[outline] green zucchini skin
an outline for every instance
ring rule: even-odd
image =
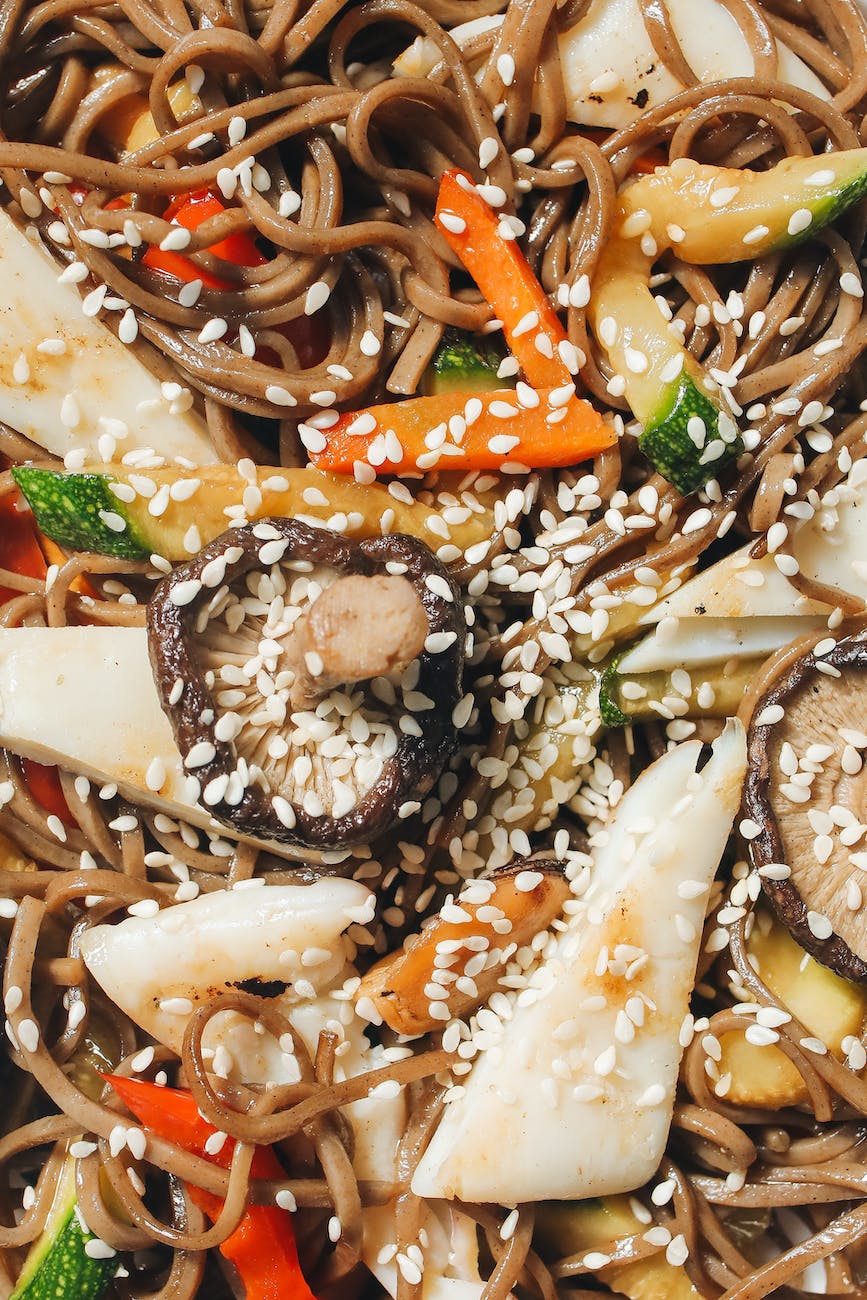
[[[617,728],[629,725],[632,720],[621,708],[615,698],[619,693],[619,686],[620,676],[618,669],[621,653],[609,663],[602,673],[599,680],[599,711],[603,724],[608,728]]]
[[[715,477],[743,452],[743,442],[738,435],[727,443],[720,433],[720,422],[724,415],[713,401],[702,392],[692,377],[685,371],[664,389],[658,415],[648,422],[639,438],[639,446],[658,472],[682,494],[686,495],[702,487],[710,478]],[[702,461],[704,449],[697,446],[688,432],[689,421],[694,417],[701,418],[707,432],[705,446],[719,439],[723,445],[722,455],[711,461]]]
[[[847,210],[867,195],[867,162],[864,169],[847,180],[843,179],[821,192],[817,198],[807,197],[804,206],[811,211],[813,218],[812,225],[802,233],[791,236],[781,223],[768,251],[780,251],[801,244],[833,222]],[[833,161],[833,155],[829,155],[829,162]]]
[[[13,478],[30,505],[38,526],[43,533],[62,546],[78,550],[88,550],[130,560],[147,559],[151,552],[131,520],[123,502],[112,493],[108,475],[96,473],[67,474],[31,466],[17,466],[12,469]],[[106,513],[120,517],[126,523],[122,532],[109,528],[103,517]]]
[[[507,386],[509,382],[498,378],[497,371],[502,359],[496,348],[485,337],[471,335],[457,330],[450,329],[445,332],[443,340],[430,365],[427,387],[432,395],[453,392],[486,392]]]
[[[85,1250],[86,1244],[94,1238],[83,1230],[74,1209],[74,1204],[70,1204],[67,1213],[56,1225],[53,1237],[44,1243],[44,1252],[28,1261],[24,1273],[9,1300],[101,1300],[118,1268],[119,1260],[116,1255],[107,1259],[90,1257]]]

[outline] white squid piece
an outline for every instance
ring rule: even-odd
[[[697,772],[702,746],[697,740],[676,747],[646,769],[620,802],[605,842],[595,849],[589,885],[567,919],[567,928],[553,938],[527,990],[511,997],[511,1015],[502,1019],[498,1043],[487,1046],[449,1104],[412,1181],[418,1195],[513,1205],[529,1201],[586,1198],[631,1190],[644,1184],[657,1168],[668,1138],[681,1053],[680,1030],[690,1002],[709,891],[737,809],[747,761],[744,729],[732,719],[714,745],[711,759]]]
[[[664,67],[648,36],[637,0],[594,0],[585,17],[559,37],[560,55],[569,119],[583,125],[620,129],[631,124],[644,111],[678,94],[685,87]],[[719,0],[665,0],[672,26],[691,69],[702,83],[754,75],[753,56],[736,19]],[[782,42],[777,40],[778,79],[827,100],[830,93],[800,57]],[[420,37],[395,61],[395,70],[403,75],[425,77],[440,60],[438,46],[428,38]],[[502,15],[474,19],[453,29],[450,34],[459,46],[475,36],[501,25]]]
[[[106,993],[127,1015],[156,1039],[178,1052],[191,1012],[203,1002],[247,979],[285,980],[293,986],[273,1000],[275,1007],[287,1014],[311,1053],[315,1052],[321,1030],[329,1027],[342,1039],[336,1053],[335,1079],[354,1077],[385,1064],[381,1048],[371,1048],[350,998],[335,995],[353,974],[354,947],[344,933],[353,922],[364,924],[373,916],[374,896],[358,882],[335,877],[304,886],[266,886],[215,892],[145,917],[130,917],[115,925],[97,925],[82,937],[81,952],[88,969]],[[292,1046],[256,1031],[248,1018],[227,1010],[210,1019],[202,1046],[223,1076],[252,1083],[292,1083],[300,1077]],[[485,1286],[479,1277],[475,1228],[464,1216],[445,1209],[428,1214],[424,1300],[478,1300]],[[396,1152],[407,1123],[404,1095],[372,1095],[344,1108],[355,1134],[353,1165],[358,1179],[391,1182],[396,1178]],[[396,1237],[393,1206],[372,1207],[364,1217],[363,1260],[391,1294],[397,1294],[397,1267],[383,1252]]]
[[[0,745],[33,760],[71,770],[101,785],[114,782],[124,796],[221,837],[247,840],[230,825],[216,821],[198,801],[199,781],[184,767],[170,723],[160,704],[148,655],[147,634],[145,628],[63,626],[0,628]],[[287,857],[286,846],[257,841]]]
[[[652,631],[621,658],[619,671],[629,673],[694,667],[768,654],[791,641],[825,625],[835,605],[801,595],[784,576],[770,552],[757,559],[750,558],[750,543],[692,578],[652,608],[639,620],[639,626],[652,626]],[[845,480],[826,493],[812,518],[802,522],[788,520],[790,548],[804,576],[867,602],[867,462],[857,461]]]
[[[149,449],[166,458],[184,457],[195,464],[211,464],[217,457],[204,423],[193,408],[183,410],[163,395],[159,379],[95,316],[84,315],[80,294],[73,285],[57,280],[61,271],[35,234],[30,239],[5,211],[0,211],[0,299],[3,305],[3,329],[0,335],[0,420],[60,458],[74,449],[85,449],[88,462],[101,462],[100,440],[105,434],[116,441],[118,458],[135,450]],[[46,341],[63,344],[63,350],[39,348]]]
[[[119,923],[95,926],[82,936],[81,953],[89,971],[112,1000],[143,1029],[175,1051],[179,1051],[190,1012],[205,1001],[248,980],[285,981],[289,987],[280,1002],[294,1011],[343,979],[355,949],[344,933],[354,922],[368,922],[373,914],[373,896],[362,884],[335,876],[308,885],[264,886],[212,892],[149,916],[131,916]],[[262,1048],[270,1036],[254,1035],[258,1052],[252,1057],[238,1055],[243,1064],[242,1078],[251,1079],[272,1065],[285,1073],[288,1065],[267,1059]],[[232,1034],[223,1026],[219,1028],[221,1042]],[[232,1011],[220,1015],[247,1023]]]

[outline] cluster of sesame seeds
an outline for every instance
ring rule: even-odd
[[[248,784],[261,781],[270,793],[275,814],[290,830],[295,824],[294,803],[311,816],[344,816],[378,782],[404,736],[421,736],[424,715],[435,703],[417,689],[420,663],[413,661],[398,678],[376,678],[368,691],[349,687],[330,690],[319,702],[294,711],[288,702],[298,667],[287,653],[294,625],[335,574],[304,561],[282,561],[288,542],[268,524],[254,525],[262,568],[248,574],[242,585],[229,586],[224,580],[231,553],[211,561],[199,579],[178,586],[171,595],[176,604],[196,598],[205,587],[215,591],[200,613],[195,630],[204,640],[201,658],[219,710],[214,733],[217,741],[234,743],[239,760],[234,774],[213,778],[200,793],[205,806],[239,803]],[[186,756],[185,765],[193,771],[214,758],[214,745],[204,741]],[[312,652],[307,655],[306,670],[314,679],[323,673],[323,662]],[[399,810],[401,816],[411,816],[418,806]]]

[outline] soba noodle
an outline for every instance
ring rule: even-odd
[[[621,130],[583,134],[570,125],[557,36],[588,13],[590,0],[363,0],[111,0],[5,0],[0,9],[0,168],[4,203],[33,224],[60,264],[80,263],[106,294],[102,321],[115,332],[128,308],[138,325],[132,348],[160,378],[192,389],[220,458],[292,466],[308,460],[298,429],[324,389],[341,411],[416,391],[447,326],[481,332],[492,316],[432,224],[437,175],[448,165],[476,172],[481,141],[498,142],[487,176],[527,226],[523,246],[546,291],[566,293],[568,337],[587,357],[581,380],[599,407],[631,419],[571,287],[592,274],[615,221],[617,188],[642,153],[759,169],[782,158],[867,144],[867,25],[855,0],[723,0],[753,54],[755,75],[705,86],[690,66],[664,2],[640,0],[641,17],[658,59],[686,89]],[[32,795],[19,758],[5,753],[0,776],[14,791],[0,812],[0,829],[34,866],[0,870],[0,896],[18,903],[13,925],[2,921],[6,976],[42,1033],[28,1068],[13,1046],[1,1068],[4,1109],[0,1142],[0,1295],[9,1296],[27,1248],[44,1226],[59,1168],[51,1144],[92,1133],[93,1148],[78,1160],[78,1199],[89,1227],[117,1251],[138,1252],[110,1293],[163,1300],[232,1294],[215,1251],[238,1224],[248,1200],[295,1196],[300,1253],[314,1285],[342,1297],[370,1295],[370,1277],[357,1266],[363,1211],[396,1193],[398,1245],[418,1238],[421,1209],[408,1184],[443,1105],[438,1076],[450,1060],[436,1042],[363,1078],[334,1082],[334,1042],[324,1033],[313,1059],[301,1052],[301,1081],[264,1092],[215,1080],[202,1051],[202,1032],[214,1013],[233,1007],[278,1036],[294,1029],[268,998],[240,990],[202,1007],[192,1019],[180,1058],[152,1043],[95,986],[78,954],[81,930],[146,899],[165,905],[187,879],[207,893],[262,875],[275,884],[309,879],[299,863],[202,835],[66,773],[61,782],[72,819],[60,827]],[[409,843],[388,841],[352,864],[381,899],[376,922],[356,929],[361,963],[398,945],[458,882],[486,865],[479,835],[497,862],[547,846],[561,830],[576,853],[610,816],[613,797],[675,735],[662,720],[588,744],[579,784],[544,831],[509,830],[516,785],[490,783],[491,764],[507,771],[562,672],[544,646],[555,605],[578,616],[617,607],[638,569],[662,574],[771,528],[785,508],[833,485],[866,450],[863,300],[840,290],[840,275],[858,271],[866,226],[863,206],[805,245],[732,266],[693,268],[670,253],[656,266],[653,285],[697,360],[737,377],[738,399],[754,432],[755,454],[695,504],[650,470],[628,434],[588,466],[500,480],[496,541],[483,561],[456,569],[476,614],[469,668],[478,710]],[[804,1050],[797,1019],[782,1026],[779,1045],[802,1078],[808,1100],[776,1115],[728,1102],[707,1063],[722,1034],[743,1026],[736,998],[787,1011],[751,966],[745,945],[756,899],[744,897],[745,913],[703,959],[693,1010],[702,1025],[685,1055],[674,1125],[659,1178],[672,1186],[667,1203],[637,1193],[641,1221],[667,1231],[599,1246],[621,1264],[660,1255],[679,1233],[689,1247],[684,1269],[699,1296],[741,1300],[804,1294],[803,1269],[824,1259],[830,1293],[861,1294],[867,1241],[867,1083],[845,1063]],[[86,1094],[69,1064],[102,1037],[128,1074],[135,1056],[150,1045],[152,1066],[191,1088],[204,1117],[237,1141],[228,1171],[150,1135],[146,1153],[160,1196],[137,1192],[110,1146],[118,1102]],[[4,628],[88,619],[113,626],[141,626],[152,581],[150,565],[76,553],[43,582],[0,565]],[[606,1270],[551,1251],[535,1230],[532,1206],[503,1239],[507,1208],[469,1205],[490,1272],[484,1298],[589,1296],[606,1289]],[[386,1078],[407,1087],[412,1116],[398,1154],[398,1187],[355,1178],[351,1127],[340,1109]],[[174,229],[163,213],[165,197],[208,187],[233,203],[194,231],[187,249],[206,283],[191,301],[121,240],[131,212],[144,244],[159,244]],[[146,97],[159,137],[123,158],[108,149],[112,119],[132,94]],[[302,369],[290,326],[306,323],[311,293],[326,301],[330,337],[321,360]],[[782,82],[775,40],[786,41],[828,89],[827,101]],[[261,267],[230,266],[207,248],[242,232],[274,251]],[[437,49],[427,78],[390,75],[391,61],[419,35]],[[254,1143],[276,1144],[288,1172],[281,1184],[250,1179]],[[744,699],[743,715],[809,644],[798,642],[770,660]],[[202,98],[195,120],[176,122],[168,90],[185,73]],[[213,317],[249,331],[255,355],[199,336]],[[10,460],[52,464],[42,449],[4,428],[0,450]],[[858,616],[860,603],[797,575],[795,588]],[[210,1226],[184,1190],[189,1182],[223,1199],[223,1208]],[[500,13],[504,21],[456,47],[449,27]],[[810,401],[827,408],[824,437],[811,439],[796,415]],[[574,537],[561,526],[577,514],[586,518],[585,561],[568,559]],[[289,372],[298,405],[287,411],[267,395]],[[421,1287],[400,1276],[398,1300],[419,1296]],[[501,56],[514,52],[515,78],[503,82]],[[342,1227],[336,1248],[325,1231],[331,1215]],[[422,491],[451,492],[432,475]],[[517,706],[504,714],[505,682]]]

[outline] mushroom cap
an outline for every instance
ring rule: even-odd
[[[395,824],[402,803],[423,799],[434,784],[458,737],[451,715],[462,694],[462,675],[466,629],[460,592],[429,548],[419,540],[401,533],[354,542],[294,519],[272,518],[227,531],[160,582],[148,608],[148,641],[152,669],[161,704],[171,723],[180,752],[203,792],[219,792],[204,802],[214,817],[251,838],[311,849],[343,848],[375,839]],[[258,569],[265,575],[280,565],[295,565],[292,577],[297,577],[299,563],[312,569],[322,565],[338,577],[400,572],[420,599],[431,633],[453,633],[448,647],[435,653],[425,648],[414,662],[418,670],[412,693],[433,704],[418,716],[418,735],[396,727],[396,752],[384,761],[380,775],[347,813],[315,815],[270,786],[267,774],[241,754],[236,739],[224,739],[220,721],[226,713],[205,662],[202,635],[221,595]],[[320,767],[327,774],[331,763],[326,758]],[[234,795],[225,788],[234,775]],[[196,764],[187,763],[196,746]],[[238,781],[239,768],[243,776],[243,791]]]
[[[743,799],[743,812],[761,829],[750,843],[751,859],[774,910],[803,949],[838,974],[853,981],[867,981],[867,915],[862,911],[860,881],[863,840],[867,827],[861,823],[867,797],[867,771],[861,764],[859,733],[867,731],[867,629],[840,640],[827,654],[807,653],[794,662],[758,702],[748,732],[750,761]],[[789,867],[786,879],[775,879],[761,870],[777,866]],[[802,774],[806,784],[793,783],[792,777]]]

